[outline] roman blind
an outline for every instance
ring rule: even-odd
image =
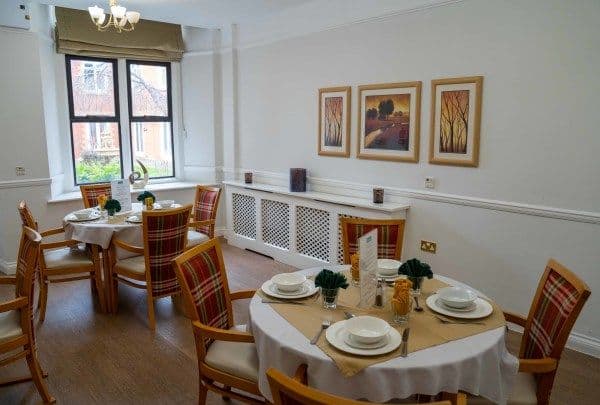
[[[56,44],[58,53],[86,56],[121,58],[136,58],[145,60],[164,61],[181,61],[184,49],[181,27],[180,25],[147,20],[140,20],[136,25],[134,31],[118,33],[112,30],[100,32],[93,23],[87,11],[65,8],[55,7],[56,19]]]

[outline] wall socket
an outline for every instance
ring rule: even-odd
[[[435,187],[435,178],[431,177],[425,177],[425,188],[432,189],[436,188]]]
[[[26,169],[24,167],[20,166],[16,166],[15,168],[15,172],[16,176],[22,176],[26,175]]]
[[[430,253],[435,254],[437,249],[437,243],[432,241],[421,240],[421,242],[420,246],[421,250]]]

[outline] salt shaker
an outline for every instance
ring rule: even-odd
[[[382,285],[381,280],[378,280],[377,282],[375,298],[375,307],[383,307],[383,289]]]

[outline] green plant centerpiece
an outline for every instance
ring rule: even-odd
[[[341,273],[331,271],[331,270],[324,269],[315,277],[315,286],[321,288],[321,293],[323,300],[323,306],[327,309],[335,309],[337,305],[337,299],[340,288],[346,289],[349,285],[346,277]]]
[[[418,258],[413,258],[403,263],[399,268],[398,273],[402,275],[406,275],[409,280],[411,281],[413,294],[418,295],[420,294],[422,283],[425,278],[431,279],[433,277],[433,273],[430,266],[426,263],[421,262]]]
[[[106,203],[104,208],[107,210],[109,216],[114,216],[115,213],[121,211],[121,206],[119,202],[119,201],[113,199],[109,199]]]
[[[152,198],[152,200],[153,204],[156,200],[156,198],[154,194],[148,191],[144,191],[144,192],[139,195],[138,194],[137,200],[143,204],[145,203],[145,199],[148,198]]]

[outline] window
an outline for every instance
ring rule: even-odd
[[[93,183],[109,181],[123,177],[122,159],[120,139],[120,122],[118,97],[117,60],[84,57],[66,56],[71,138],[75,184]]]
[[[170,63],[131,61],[127,60],[128,95],[129,117],[131,131],[132,157],[132,164],[138,160],[146,166],[151,178],[174,177],[174,171],[172,121],[171,90],[170,86],[171,80]]]

